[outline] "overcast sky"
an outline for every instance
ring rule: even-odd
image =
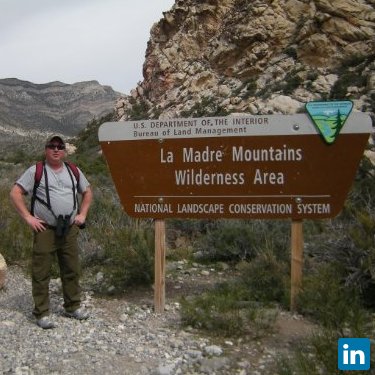
[[[175,0],[0,0],[0,78],[16,78],[37,83],[45,83],[55,81],[71,83],[96,79],[100,84],[112,86],[114,90],[127,94],[142,80],[142,69],[147,43],[149,39],[151,26],[162,18],[162,12],[170,9]]]

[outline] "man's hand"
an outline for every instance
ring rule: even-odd
[[[46,223],[42,220],[40,218],[30,215],[25,218],[26,223],[36,232],[41,232],[45,230],[46,230]]]
[[[83,225],[84,225],[86,218],[87,217],[83,214],[80,213],[76,215],[74,220],[74,224],[78,226],[79,227]]]
[[[11,200],[19,214],[25,221],[34,231],[39,232],[46,230],[46,223],[38,217],[34,217],[29,211],[26,206],[25,202],[24,197],[25,192],[21,186],[15,184],[11,190],[10,195]]]
[[[81,204],[80,211],[76,216],[74,220],[74,224],[81,228],[83,228],[84,227],[88,211],[92,201],[93,195],[92,190],[90,186],[88,186],[86,190],[82,193],[82,200]]]

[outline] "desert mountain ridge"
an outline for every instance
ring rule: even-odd
[[[113,90],[110,86],[101,85],[96,80],[68,84],[57,81],[39,84],[13,78],[0,79],[0,137],[2,143],[11,144],[14,140],[34,138],[47,133],[56,133],[68,136],[73,136],[86,127],[87,123],[95,118],[99,118],[113,111],[115,101],[123,94]]]

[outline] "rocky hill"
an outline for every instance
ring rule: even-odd
[[[283,0],[277,1],[253,0],[177,0],[170,11],[164,13],[164,17],[152,27],[143,69],[144,80],[127,96],[120,98],[116,104],[118,118],[125,120],[146,115],[150,118],[167,117],[185,117],[193,115],[216,115],[231,112],[245,112],[253,114],[282,113],[294,113],[302,110],[305,102],[322,99],[352,99],[357,110],[375,112],[375,0]]]
[[[86,126],[88,121],[102,116],[112,111],[116,100],[121,94],[114,91],[110,86],[102,86],[96,81],[81,82],[73,84],[67,84],[60,82],[53,82],[45,84],[37,84],[12,78],[7,79],[0,79],[0,138],[2,143],[6,142],[11,143],[12,140],[34,137],[41,133],[59,133],[71,136],[75,135]]]

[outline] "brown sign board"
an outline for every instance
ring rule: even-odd
[[[99,140],[124,209],[130,216],[140,218],[252,218],[263,219],[290,218],[294,220],[305,219],[330,218],[336,216],[341,210],[351,186],[371,130],[371,118],[364,113],[351,113],[335,142],[328,145],[322,139],[310,118],[306,114],[289,115],[208,117],[204,118],[133,121],[104,123],[99,130]]]

